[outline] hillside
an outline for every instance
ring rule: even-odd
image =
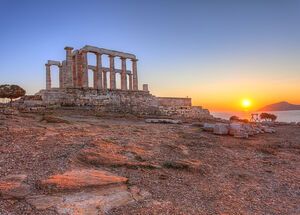
[[[296,110],[300,110],[300,105],[291,104],[287,102],[278,102],[280,103],[276,103],[268,105],[258,110],[259,111],[281,111]]]
[[[142,118],[109,114],[97,115],[93,111],[65,109],[42,113],[28,113],[0,114],[0,215],[7,215],[48,215],[69,214],[114,215],[145,214],[149,215],[166,214],[178,215],[185,214],[195,215],[204,214],[299,214],[299,201],[295,196],[299,195],[300,130],[298,126],[284,125],[276,127],[276,133],[252,136],[248,139],[239,139],[228,136],[220,136],[204,131],[195,123],[171,124],[148,123]]]

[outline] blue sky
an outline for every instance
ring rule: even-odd
[[[287,100],[300,103],[300,98],[296,96],[294,91],[299,90],[300,74],[300,0],[280,0],[258,0],[244,1],[230,0],[194,1],[190,0],[182,1],[174,1],[164,0],[159,1],[133,0],[126,1],[58,0],[45,1],[39,0],[0,0],[0,43],[1,47],[0,58],[0,83],[13,83],[21,85],[31,94],[45,87],[45,80],[44,64],[48,59],[63,60],[65,56],[64,47],[68,45],[79,48],[87,44],[136,54],[139,59],[138,66],[140,85],[147,82],[151,91],[154,95],[171,96],[188,96],[193,97],[194,103],[212,108],[221,106],[225,103],[231,103],[244,96],[258,101],[263,100],[268,101]],[[92,65],[94,60],[92,55],[88,57]],[[235,93],[240,90],[240,94]]]

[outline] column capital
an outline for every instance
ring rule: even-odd
[[[50,67],[51,65],[47,63],[45,65],[46,67]]]
[[[121,60],[126,60],[128,58],[124,57],[120,57]]]
[[[139,60],[135,58],[133,60],[133,58],[129,59],[133,62],[137,62]]]
[[[63,49],[68,50],[73,50],[75,48],[67,46]]]
[[[111,58],[117,57],[115,55],[112,54],[108,55],[110,59]]]

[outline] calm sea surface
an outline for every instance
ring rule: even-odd
[[[294,111],[266,111],[266,112],[274,114],[277,116],[277,121],[282,122],[300,122],[300,110],[296,110]],[[226,119],[228,120],[230,117],[234,115],[239,117],[243,119],[250,119],[251,117],[251,113],[257,113],[259,114],[261,112],[211,112],[211,113],[213,116],[221,118]]]

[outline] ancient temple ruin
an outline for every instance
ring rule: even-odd
[[[135,55],[128,53],[90,46],[87,45],[80,49],[75,51],[73,47],[65,47],[66,55],[66,59],[61,62],[59,61],[50,60],[45,64],[46,68],[46,89],[49,90],[51,89],[51,66],[57,66],[59,69],[59,88],[88,88],[89,84],[88,71],[90,68],[93,72],[93,88],[98,90],[104,89],[104,90],[108,89],[108,80],[107,73],[109,73],[109,89],[113,90],[117,88],[116,81],[116,75],[118,72],[121,76],[121,90],[132,90],[137,91],[138,89],[137,59]],[[89,53],[93,53],[96,57],[96,66],[89,65],[87,55]],[[102,56],[106,54],[109,58],[109,68],[102,66]],[[121,69],[115,69],[115,59],[120,57],[121,63]],[[132,61],[132,68],[128,70],[126,64],[128,60]]]
[[[137,57],[133,54],[117,51],[87,45],[80,49],[76,50],[71,47],[65,47],[66,59],[62,61],[49,60],[46,64],[46,89],[39,91],[35,96],[26,96],[19,100],[20,105],[33,110],[39,108],[74,107],[81,107],[94,109],[97,111],[110,112],[139,115],[158,115],[172,117],[205,118],[211,117],[208,110],[204,109],[200,106],[192,106],[192,102],[191,98],[157,97],[150,93],[147,84],[143,84],[143,88],[139,90],[137,64]],[[52,87],[51,78],[51,67],[56,65],[59,69],[59,87]],[[89,65],[87,54],[92,52],[96,57],[96,66]],[[103,66],[102,59],[105,55],[109,57],[109,67]],[[88,73],[89,69],[93,71],[93,80],[92,87],[90,87]],[[121,61],[121,69],[116,69],[115,62],[116,59]],[[117,79],[116,74],[121,76],[120,83],[116,83]],[[127,68],[127,62],[131,61],[131,68]]]

